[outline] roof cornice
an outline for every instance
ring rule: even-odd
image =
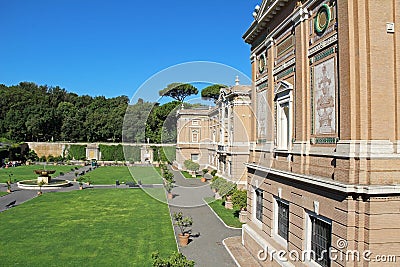
[[[245,33],[242,37],[245,41],[247,43],[251,44],[265,28],[268,22],[272,20],[279,11],[289,0],[267,0],[265,1],[264,1],[258,15],[253,22],[250,27]]]

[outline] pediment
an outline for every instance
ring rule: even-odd
[[[275,93],[274,91],[275,95],[277,95],[283,93],[287,91],[293,90],[293,85],[290,83],[286,81],[282,81],[278,83],[275,88]]]
[[[271,13],[267,15],[269,16],[268,17],[267,21],[271,20],[288,1],[289,0],[263,0],[260,8],[255,19],[256,20],[260,22],[266,13]]]

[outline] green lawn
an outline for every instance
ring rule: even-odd
[[[104,167],[99,167],[83,176],[86,177],[90,177],[91,182],[95,185],[108,184],[115,184],[116,180],[119,180],[120,183],[124,182],[133,181],[132,175],[130,173],[128,169],[128,167],[120,166],[102,166]]]
[[[162,178],[160,174],[160,168],[146,167],[138,166],[134,166],[136,167],[129,167],[129,169],[134,177],[136,181],[141,180],[142,184],[162,184],[163,182]]]
[[[67,192],[48,193],[27,202],[4,212],[0,213],[0,228],[2,232],[0,240],[0,261],[2,266],[152,266],[151,253],[158,250],[161,256],[165,257],[177,249],[170,217],[167,205],[160,202],[150,197],[140,189],[98,189]]]
[[[90,177],[91,182],[96,185],[105,184],[114,184],[117,179],[120,183],[124,182],[135,181],[141,180],[142,184],[162,184],[162,179],[159,173],[155,168],[151,167],[145,167],[137,166],[133,167],[115,166],[105,166],[103,167],[99,167],[85,175]]]
[[[12,173],[12,181],[17,180],[15,181],[28,180],[35,179],[39,176],[34,173],[34,170],[39,169],[56,170],[56,173],[51,175],[52,177],[56,177],[58,176],[60,172],[62,172],[66,173],[71,171],[71,168],[74,168],[74,166],[64,165],[57,166],[51,165],[44,166],[40,165],[31,165],[27,166],[22,166],[7,168],[1,168],[0,171],[0,182],[2,183],[6,182],[9,178],[9,174]]]
[[[8,194],[9,193],[5,192],[0,191],[0,197]]]
[[[185,171],[181,171],[181,173],[185,178],[190,179],[194,179],[191,174],[188,173],[190,172]],[[203,176],[201,175],[196,175],[195,179],[196,178],[200,178]]]
[[[241,228],[242,224],[239,220],[238,216],[239,210],[233,209],[234,210],[226,209],[225,209],[223,200],[216,200],[212,197],[208,197],[210,198],[205,198],[206,201],[209,205],[218,215],[225,223],[227,225],[233,227]]]

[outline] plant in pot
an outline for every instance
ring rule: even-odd
[[[198,163],[194,162],[191,160],[185,160],[184,163],[185,168],[191,172],[193,178],[197,177],[196,176],[196,171],[198,171],[200,167],[200,165]]]
[[[167,192],[167,198],[169,199],[173,199],[173,196],[172,191],[173,187],[174,187],[172,182],[171,181],[167,181],[165,185],[165,188]]]
[[[82,190],[83,190],[83,185],[85,178],[82,176],[80,176],[77,180],[79,184],[79,189]]]
[[[89,175],[85,175],[86,181],[86,185],[88,185],[89,186],[92,182]]]
[[[39,190],[37,194],[40,195],[42,195],[42,187],[45,183],[46,185],[46,182],[42,180],[39,182],[38,181]]]
[[[7,188],[7,192],[10,193],[11,193],[11,189],[12,181],[13,174],[11,171],[9,174],[8,172],[8,177],[9,177],[7,181],[6,180]]]
[[[243,190],[236,190],[232,195],[232,200],[233,206],[235,209],[240,211],[239,214],[239,221],[242,223],[246,223],[247,221],[247,191]]]
[[[207,180],[205,176],[209,171],[209,170],[205,168],[205,169],[202,170],[203,174],[203,175],[201,179],[202,182],[206,182]]]
[[[179,244],[182,246],[186,246],[188,244],[189,240],[190,232],[189,234],[188,228],[192,226],[193,222],[192,218],[190,217],[184,217],[183,213],[181,212],[175,213],[177,212],[175,212],[172,217],[174,221],[174,225],[179,227],[180,231],[180,233],[178,235],[179,240]]]
[[[232,198],[231,200],[232,195],[236,190],[236,184],[223,180],[221,187],[220,185],[219,194],[222,196],[224,196],[225,204],[225,208],[229,209],[233,209]]]
[[[174,177],[173,173],[172,173],[168,171],[164,172],[164,178],[166,181],[167,182],[171,182],[171,183],[175,182],[173,178],[174,178]]]
[[[75,175],[74,182],[78,181],[77,180],[77,179],[79,172],[75,171],[74,174]]]
[[[11,193],[11,184],[12,184],[11,180],[7,180],[6,182],[7,186],[7,192],[10,193]]]

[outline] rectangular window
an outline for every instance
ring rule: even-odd
[[[288,149],[289,145],[290,137],[290,124],[289,126],[290,120],[289,103],[287,102],[278,106],[278,127],[277,131],[278,143],[278,148],[283,149]]]
[[[263,191],[259,189],[257,189],[255,190],[256,200],[256,219],[259,219],[257,220],[262,221],[263,205]]]
[[[285,239],[287,241],[288,241],[289,225],[289,205],[281,201],[277,200],[278,212],[278,227],[277,231],[278,235]]]
[[[193,130],[192,132],[192,136],[191,140],[192,138],[192,143],[198,143],[199,141],[199,134],[197,130]]]
[[[199,125],[199,120],[192,120],[192,125]]]
[[[194,161],[198,161],[199,159],[199,154],[191,154],[191,160]]]
[[[331,246],[331,224],[325,221],[314,216],[310,215],[310,219],[312,227],[311,238],[311,250],[315,253],[315,257],[316,258],[312,259],[320,265],[326,267],[330,267],[329,250]]]

